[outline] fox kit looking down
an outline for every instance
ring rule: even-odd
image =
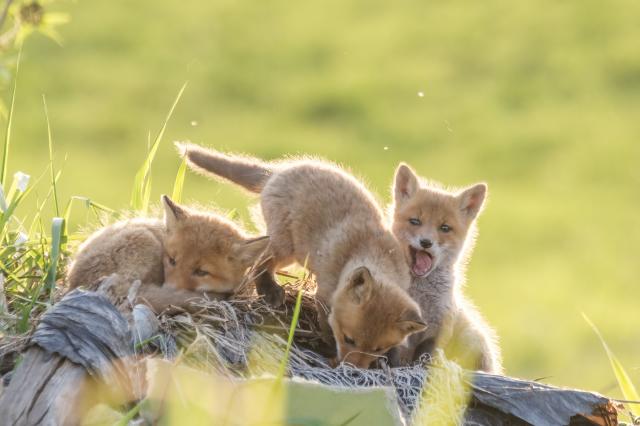
[[[359,181],[336,166],[313,160],[295,160],[268,164],[257,160],[224,154],[193,145],[186,144],[177,146],[186,156],[189,166],[197,170],[225,178],[253,192],[261,194],[260,203],[270,241],[270,258],[264,262],[265,272],[260,275],[256,284],[262,294],[275,294],[277,298],[282,290],[272,278],[275,268],[297,262],[305,266],[316,276],[317,286],[316,298],[321,324],[328,335],[330,327],[337,346],[338,359],[362,368],[368,368],[372,362],[412,334],[425,329],[418,306],[404,290],[410,285],[410,274],[397,241],[387,227],[382,213],[373,197]],[[327,318],[326,308],[331,309]]]
[[[180,306],[186,297],[192,298],[205,292],[213,292],[228,295],[236,291],[243,280],[246,271],[259,257],[268,245],[268,237],[251,238],[232,222],[218,215],[198,212],[178,205],[163,195],[162,200],[165,211],[164,220],[140,218],[122,221],[98,230],[81,245],[68,274],[67,281],[71,289],[84,285],[92,285],[105,276],[117,273],[124,282],[141,281],[140,297],[148,296],[148,304],[160,311],[166,303]],[[163,290],[168,288],[177,290],[160,292],[155,289],[163,284]],[[171,304],[172,296],[177,299]]]
[[[406,259],[410,266],[413,279],[409,292],[421,308],[429,329],[411,337],[408,348],[399,348],[392,357],[396,359],[396,363],[406,363],[415,361],[424,353],[430,353],[436,346],[443,348],[450,358],[456,358],[465,368],[476,369],[498,374],[502,370],[499,349],[494,331],[489,327],[473,305],[462,295],[463,274],[462,267],[466,258],[470,253],[475,237],[475,221],[483,206],[487,190],[486,184],[480,183],[458,192],[448,192],[435,185],[425,184],[406,164],[401,164],[396,171],[394,187],[393,223],[392,230],[401,244]]]

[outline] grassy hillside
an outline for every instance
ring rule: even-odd
[[[190,84],[173,117],[153,170],[153,199],[170,190],[179,163],[169,141],[183,139],[267,158],[303,153],[322,156],[349,166],[387,203],[393,169],[399,161],[406,161],[425,176],[457,187],[484,179],[490,186],[490,202],[480,221],[480,236],[468,272],[468,292],[500,334],[508,374],[530,378],[547,377],[554,384],[585,387],[615,394],[613,378],[604,352],[580,312],[590,315],[637,382],[640,377],[637,358],[640,353],[638,302],[640,295],[638,254],[640,250],[640,143],[640,53],[637,48],[639,3],[632,0],[564,2],[546,0],[517,3],[495,0],[481,2],[328,0],[323,2],[247,1],[180,2],[84,0],[63,5],[74,20],[63,28],[64,46],[55,48],[50,40],[34,37],[25,45],[18,89],[10,171],[23,170],[37,176],[48,164],[46,129],[41,94],[48,98],[58,168],[64,169],[59,185],[62,199],[81,194],[113,208],[127,207],[134,175],[145,155],[148,132],[156,133],[176,93],[186,79]],[[245,219],[249,199],[234,188],[187,175],[185,200],[239,209]],[[90,215],[78,208],[73,226],[82,226]]]

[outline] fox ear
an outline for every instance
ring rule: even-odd
[[[176,226],[178,222],[184,219],[187,215],[185,209],[180,206],[172,201],[168,196],[164,195],[161,198],[164,206],[165,212],[165,225],[168,230],[172,229]]]
[[[262,253],[268,248],[270,241],[269,236],[261,236],[263,237],[251,238],[243,241],[234,245],[234,250],[236,254],[242,261],[242,262],[250,265],[256,262]]]
[[[464,190],[457,196],[460,202],[460,208],[464,215],[470,220],[475,219],[481,210],[485,199],[488,188],[485,183],[479,183]]]
[[[405,163],[401,163],[396,170],[394,180],[394,186],[393,190],[394,194],[394,200],[398,205],[411,198],[417,190],[419,186],[419,179],[413,170]]]
[[[373,284],[373,278],[367,268],[363,266],[356,269],[351,275],[347,284],[347,288],[346,289],[352,301],[359,305],[368,301],[371,296]]]
[[[398,328],[407,335],[409,335],[425,330],[428,326],[421,317],[420,313],[413,309],[408,309],[410,310],[405,311],[397,323]]]

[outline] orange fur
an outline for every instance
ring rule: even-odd
[[[442,347],[450,357],[457,357],[466,367],[496,373],[501,371],[500,353],[495,334],[473,305],[464,296],[461,289],[464,277],[463,264],[470,252],[475,238],[475,221],[482,209],[487,190],[486,184],[480,183],[460,191],[448,191],[436,184],[424,183],[406,164],[401,164],[396,171],[394,187],[393,223],[392,229],[402,246],[405,258],[414,276],[409,292],[421,307],[424,317],[431,327],[427,331],[413,336],[408,349],[395,351],[396,362],[403,363],[415,361],[425,352],[430,352],[436,347]]]
[[[410,282],[409,272],[397,242],[385,223],[383,215],[372,195],[357,179],[336,166],[321,161],[305,159],[273,163],[225,154],[193,145],[180,145],[190,167],[202,172],[223,177],[261,195],[261,207],[270,240],[270,260],[265,263],[267,270],[258,280],[258,290],[276,300],[280,297],[272,275],[275,268],[295,262],[306,266],[316,276],[317,286],[316,299],[318,303],[321,322],[328,335],[330,327],[337,345],[338,359],[362,367],[369,367],[373,360],[382,355],[391,347],[402,343],[408,335],[424,329],[418,306],[405,292]]]
[[[142,281],[143,287],[164,285],[163,289],[177,289],[175,293],[146,290],[144,292],[150,300],[150,305],[163,300],[159,305],[167,305],[173,293],[179,301],[193,291],[192,297],[205,292],[214,292],[220,294],[233,294],[244,279],[245,273],[267,247],[269,238],[253,238],[248,236],[234,223],[218,215],[198,212],[175,204],[167,197],[163,197],[165,212],[165,221],[154,219],[135,219],[119,222],[101,229],[90,236],[80,247],[67,275],[68,288],[92,285],[103,277],[117,273],[124,282]]]

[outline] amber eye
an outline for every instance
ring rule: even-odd
[[[451,231],[453,229],[447,224],[443,224],[440,226],[440,230],[445,233],[447,233]]]
[[[355,345],[355,341],[350,337],[346,335],[344,335],[344,342],[349,345]]]
[[[171,266],[175,266],[176,265],[176,261],[175,258],[171,257],[170,258],[169,256],[168,261]]]
[[[421,226],[422,224],[421,220],[417,218],[410,218],[409,221],[410,224],[416,226]]]
[[[210,274],[206,271],[199,268],[194,270],[193,275],[200,277],[203,277],[208,275]]]

